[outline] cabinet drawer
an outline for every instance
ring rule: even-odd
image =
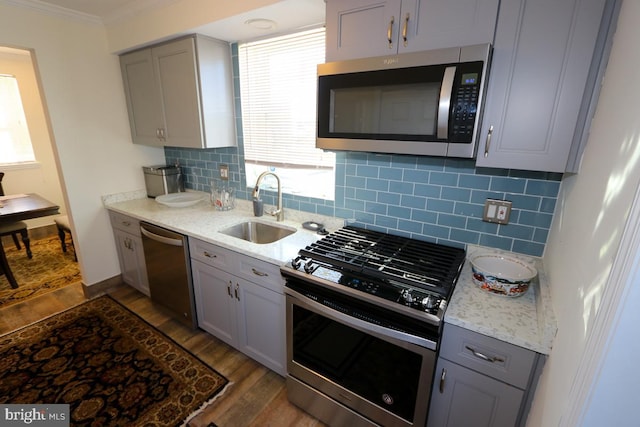
[[[459,364],[494,378],[523,389],[527,387],[536,356],[535,352],[453,325],[445,324],[440,352],[440,357]]]
[[[234,269],[234,258],[240,256],[240,255],[234,252],[216,245],[193,238],[189,238],[190,257],[211,266],[220,268],[228,272],[232,272]]]
[[[283,294],[284,279],[281,275],[279,266],[269,263],[247,256],[241,255],[238,260],[239,264],[237,274],[243,278],[279,293]]]
[[[139,224],[140,224],[140,221],[126,215],[111,211],[109,211],[110,220],[113,228],[118,229],[139,237],[141,236]]]

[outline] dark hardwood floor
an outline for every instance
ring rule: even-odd
[[[190,427],[207,427],[211,422],[220,427],[269,426],[277,427],[292,426],[323,426],[323,424],[288,402],[287,398],[284,378],[273,372],[205,332],[200,330],[192,331],[172,319],[160,308],[153,305],[148,297],[126,285],[121,285],[109,294],[115,299],[136,313],[148,322],[172,338],[230,380],[231,384],[218,399],[190,422]],[[42,319],[76,305],[85,300],[81,284],[76,284],[19,304],[0,309],[0,335],[4,334]]]

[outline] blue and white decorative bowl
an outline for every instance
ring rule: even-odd
[[[470,260],[472,268],[472,279],[474,283],[484,290],[494,294],[509,297],[517,297],[526,293],[529,288],[531,280],[537,276],[537,269],[531,265],[517,258],[503,255],[486,253],[473,256]]]

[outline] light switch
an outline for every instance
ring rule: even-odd
[[[498,200],[494,199],[486,199],[485,206],[483,216],[483,220],[489,222],[503,224],[507,224],[509,220],[512,205],[511,201]]]

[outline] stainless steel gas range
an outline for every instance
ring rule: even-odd
[[[347,226],[300,250],[298,257],[280,269],[286,280],[287,386],[289,400],[331,426],[424,426],[426,422],[437,351],[446,306],[464,263],[465,253],[463,249]]]

